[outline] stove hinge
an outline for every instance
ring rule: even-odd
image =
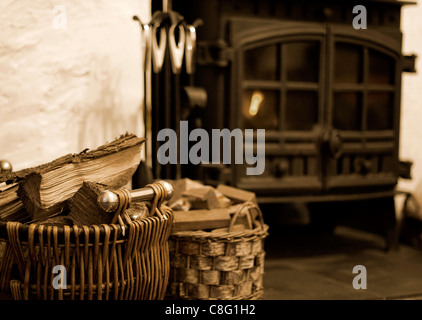
[[[417,56],[414,54],[410,55],[408,55],[402,56],[402,71],[405,72],[415,73],[416,71],[416,69],[415,64]]]
[[[199,41],[197,44],[197,65],[215,66],[222,67],[227,67],[233,59],[234,55],[234,51],[232,47],[229,47],[225,41],[220,40],[218,41]]]

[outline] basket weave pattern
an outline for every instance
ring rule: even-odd
[[[169,260],[168,241],[173,221],[173,212],[163,205],[161,215],[148,217],[141,220],[136,220],[127,225],[124,236],[122,226],[117,224],[93,226],[48,226],[32,224],[28,226],[17,222],[2,223],[0,227],[2,235],[6,235],[7,245],[0,266],[0,291],[11,293],[14,299],[81,299],[95,300],[108,299],[143,300],[164,299],[169,276]],[[57,289],[53,288],[53,268],[57,265],[65,266],[67,275],[66,288]]]
[[[261,219],[259,224],[252,229],[239,232],[231,232],[213,233],[201,231],[183,232],[172,233],[169,240],[170,260],[171,267],[168,293],[169,297],[179,299],[199,299],[203,300],[220,299],[230,300],[257,299],[263,295],[263,281],[265,253],[264,248],[264,240],[268,233],[268,226],[263,223],[262,214],[257,206],[247,203],[243,209],[247,209],[248,214],[253,209],[258,210]],[[232,220],[232,226],[236,218],[235,215]]]

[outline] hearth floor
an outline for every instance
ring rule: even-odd
[[[284,230],[274,225],[270,227],[270,235],[266,238],[265,248],[267,253],[265,263],[264,286],[264,300],[321,300],[404,299],[413,299],[422,300],[422,251],[415,248],[402,244],[395,250],[388,251],[384,250],[384,239],[377,235],[364,232],[347,227],[338,226],[332,234],[314,234],[301,230]],[[359,273],[353,274],[353,268],[357,265],[365,266],[367,273],[367,289],[354,289],[353,280]]]

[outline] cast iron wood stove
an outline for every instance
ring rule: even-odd
[[[188,22],[200,18],[204,23],[198,30],[197,65],[194,83],[207,91],[208,101],[202,117],[203,127],[208,130],[225,128],[266,129],[265,172],[259,176],[247,176],[244,165],[202,165],[200,178],[207,184],[225,183],[256,192],[260,203],[293,202],[336,202],[383,199],[374,206],[383,211],[385,224],[390,230],[394,224],[394,192],[399,177],[409,177],[410,163],[399,161],[398,154],[402,72],[414,72],[414,56],[402,55],[402,34],[400,30],[401,6],[412,3],[392,0],[355,2],[346,1],[189,0],[179,0],[173,2],[173,10],[180,12]],[[367,11],[367,29],[355,29],[352,24],[354,17],[353,8],[357,5],[364,5]]]

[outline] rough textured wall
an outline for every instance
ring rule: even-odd
[[[143,80],[140,60],[142,43],[139,24],[131,19],[136,14],[146,22],[150,19],[150,0],[124,0],[120,1],[98,0],[93,1],[79,0],[3,0],[0,5],[0,159],[7,159],[12,162],[15,170],[39,164],[68,153],[79,152],[86,148],[94,148],[127,131],[143,136],[143,127],[141,123],[140,105],[143,95]]]
[[[422,94],[421,96],[422,83],[422,7],[419,0],[417,5],[405,6],[402,12],[402,30],[404,34],[403,50],[405,54],[415,53],[418,57],[416,61],[417,74],[404,73],[402,85],[402,109],[401,126],[400,155],[402,159],[409,159],[413,161],[412,174],[413,178],[411,181],[403,180],[399,182],[399,188],[410,191],[417,197],[419,203],[422,204]]]

